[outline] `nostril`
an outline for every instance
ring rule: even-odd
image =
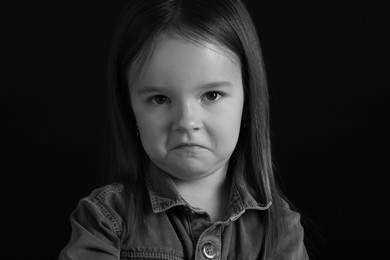
[[[176,130],[180,132],[196,132],[200,130],[201,128],[197,126],[193,127],[189,126],[186,127],[180,126],[175,128],[177,129]]]
[[[201,128],[200,124],[202,124],[197,120],[191,119],[193,120],[182,120],[178,121],[176,125],[175,124],[175,128],[177,131],[186,132],[195,132],[200,130]]]

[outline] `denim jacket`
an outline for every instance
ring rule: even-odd
[[[149,235],[143,234],[134,234],[134,239],[127,240],[123,238],[126,228],[124,211],[125,187],[121,184],[112,184],[93,191],[90,195],[80,201],[78,206],[71,215],[72,234],[69,243],[60,253],[59,260],[92,259],[113,259],[167,259],[171,260],[192,259],[260,259],[262,253],[264,228],[260,215],[272,205],[259,205],[246,189],[236,182],[232,183],[229,205],[226,217],[219,221],[212,223],[207,213],[200,209],[190,206],[179,194],[172,179],[167,174],[153,173],[146,179],[150,198],[150,206],[145,215],[145,219],[149,229]],[[303,242],[303,229],[300,223],[300,214],[287,209],[286,219],[288,226],[288,232],[277,246],[277,254],[274,259],[298,260],[309,259]]]

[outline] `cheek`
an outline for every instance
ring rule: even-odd
[[[158,152],[161,148],[165,144],[168,137],[168,133],[166,124],[162,118],[158,118],[152,117],[146,113],[137,119],[140,135],[141,140],[144,148],[147,153],[153,153]]]
[[[143,120],[138,121],[139,127],[139,133],[140,133],[139,137],[141,140],[142,145],[145,151],[149,158],[153,158],[158,153],[159,149],[158,150],[159,145],[159,141],[161,141],[161,137],[155,132],[156,128],[152,126]]]
[[[149,138],[153,136],[153,132],[158,126],[158,121],[155,120],[152,113],[148,112],[148,110],[143,106],[135,102],[135,104],[133,104],[133,109],[136,120],[137,126],[141,136]]]
[[[158,137],[160,132],[161,132],[161,127],[156,121],[152,120],[151,120],[145,116],[137,120],[138,125],[140,134],[143,140],[144,138],[146,142],[147,141],[149,140],[151,141],[157,137]]]
[[[225,128],[221,130],[221,133],[223,133],[226,141],[233,142],[237,141],[239,134],[241,126],[241,116],[239,115],[233,118],[232,116],[230,116],[228,117],[226,123],[222,126]]]
[[[234,148],[238,139],[239,134],[241,126],[241,117],[242,111],[238,105],[237,109],[233,109],[230,107],[225,109],[224,112],[217,117],[210,121],[213,127],[213,136],[219,146],[223,146],[227,148]]]

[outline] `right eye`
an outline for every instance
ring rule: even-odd
[[[155,95],[157,96],[153,96],[150,100],[151,102],[155,104],[160,105],[164,104],[168,102],[168,98],[166,96],[162,95]]]

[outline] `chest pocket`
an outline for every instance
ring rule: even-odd
[[[123,260],[136,260],[134,259],[146,260],[150,259],[151,260],[161,259],[172,260],[183,260],[185,259],[183,255],[180,255],[174,252],[168,252],[163,250],[157,249],[150,249],[147,248],[143,249],[139,249],[121,250],[120,255],[120,259]]]

